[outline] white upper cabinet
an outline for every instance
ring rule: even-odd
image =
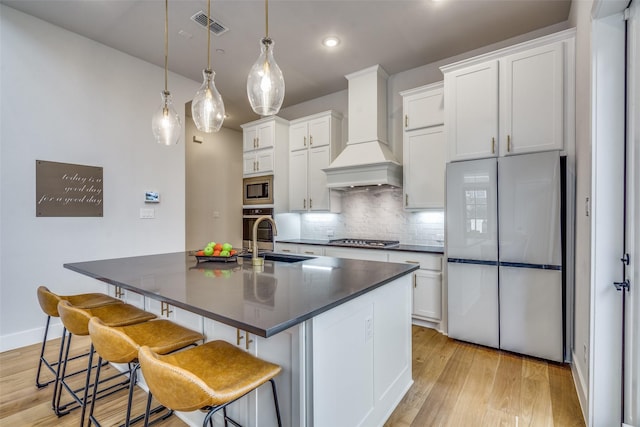
[[[561,150],[563,146],[563,126],[564,122],[563,109],[564,94],[563,75],[563,44],[559,42],[508,56],[501,61],[501,100],[501,118],[500,153],[504,155],[551,150]]]
[[[445,172],[446,164],[446,139],[443,125],[406,132],[404,139],[404,150],[403,154],[404,164],[404,209],[444,209]]]
[[[400,93],[403,98],[404,128],[403,139],[403,168],[404,208],[408,210],[439,208],[444,208],[444,188],[445,168],[447,156],[444,128],[444,97],[443,82],[439,82]]]
[[[342,147],[342,116],[336,112],[328,111],[311,116],[291,121],[289,138],[290,142],[289,168],[290,172],[289,202],[290,210],[299,212],[314,211],[325,212],[340,212],[340,195],[338,191],[327,189],[327,179],[324,170],[337,155]]]
[[[444,123],[444,90],[441,82],[434,85],[429,85],[405,91],[400,93],[403,98],[403,128],[405,131],[440,125]]]
[[[269,121],[265,122],[262,122],[243,128],[243,150],[244,152],[260,149],[273,147],[275,143],[276,123],[275,121]]]
[[[491,61],[485,63],[461,69],[445,74],[445,91],[446,117],[449,151],[449,160],[463,160],[497,156],[498,122],[498,61]]]
[[[273,207],[276,213],[289,212],[289,140],[290,130],[288,121],[276,116],[270,116],[241,125],[243,132],[243,177],[250,177],[268,175],[273,175],[273,190],[274,196]]]
[[[564,141],[572,139],[572,133],[567,130],[572,122],[574,98],[571,88],[574,80],[574,29],[560,32],[441,68],[444,74],[445,87],[446,125],[450,161],[466,160],[552,150],[564,150]]]

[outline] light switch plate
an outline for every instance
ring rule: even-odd
[[[140,212],[139,215],[141,219],[154,219],[155,217],[155,212],[154,208],[140,208]]]

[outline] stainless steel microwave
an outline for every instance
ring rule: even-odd
[[[273,175],[265,175],[267,176],[262,176],[246,178],[243,179],[243,205],[272,205],[274,201],[273,194]]]

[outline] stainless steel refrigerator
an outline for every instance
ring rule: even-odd
[[[563,321],[562,188],[560,157],[557,151],[450,163],[447,166],[446,209],[449,337],[555,361],[563,361],[564,325]]]

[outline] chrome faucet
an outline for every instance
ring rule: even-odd
[[[277,236],[277,227],[275,222],[271,216],[259,216],[255,221],[253,227],[252,240],[253,244],[252,261],[252,265],[256,266],[257,265],[263,265],[264,259],[258,257],[257,231],[259,223],[265,220],[271,222],[272,228],[273,236]]]

